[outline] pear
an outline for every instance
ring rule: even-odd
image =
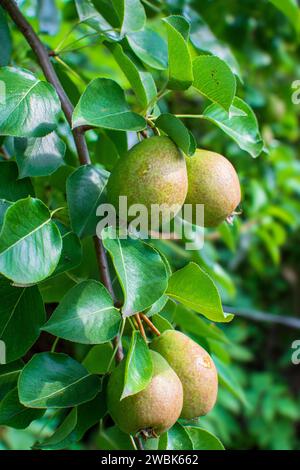
[[[131,149],[121,158],[117,162],[113,169],[108,182],[107,189],[107,194],[108,200],[118,211],[119,203],[119,196],[126,196],[128,208],[135,204],[142,204],[148,209],[148,220],[150,220],[151,210],[151,205],[155,204],[159,205],[163,205],[159,219],[159,226],[164,221],[169,222],[181,208],[187,195],[187,173],[185,159],[181,152],[171,139],[165,136],[154,136],[144,140],[136,145]]]
[[[192,419],[207,414],[213,407],[216,401],[218,388],[218,380],[216,367],[209,354],[199,345],[184,334],[178,331],[172,330],[166,330],[162,335],[154,339],[151,344],[151,348],[161,354],[167,360],[169,364],[179,377],[183,387],[183,405],[181,417],[187,419]]]
[[[241,198],[241,192],[239,180],[236,172],[232,164],[224,157],[220,154],[205,150],[197,149],[195,155],[190,158],[186,158],[188,177],[188,193],[185,202],[187,204],[192,204],[193,208],[193,221],[195,224],[196,204],[204,204],[204,227],[215,227],[231,216],[240,202]]]
[[[109,412],[115,422],[123,432],[134,435],[140,431],[143,431],[152,436],[157,436],[163,433],[173,426],[179,417],[181,412],[183,401],[183,391],[181,382],[175,373],[164,358],[152,350],[151,353],[153,364],[153,376],[149,385],[143,390],[134,395],[128,396],[120,401],[124,383],[125,362],[124,359],[112,373],[109,380],[107,391],[107,403]]]

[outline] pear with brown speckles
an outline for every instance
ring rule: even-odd
[[[135,435],[140,431],[145,431],[149,435],[155,436],[163,433],[173,426],[179,417],[182,409],[183,399],[183,394],[182,385],[178,377],[174,371],[163,357],[155,351],[151,351],[153,363],[153,375],[150,383],[144,390],[120,400],[124,385],[125,359],[120,363],[117,368],[113,370],[108,383],[107,392],[107,404],[109,412],[115,422],[123,432]]]
[[[193,208],[193,222],[195,224],[196,204],[204,204],[204,227],[216,227],[233,214],[240,202],[241,198],[241,191],[238,176],[232,164],[224,157],[217,153],[205,150],[197,149],[194,156],[186,158],[188,177],[188,191],[185,204],[191,204]]]
[[[161,206],[161,214],[157,225],[152,224],[152,229],[154,229],[164,221],[169,222],[181,208],[187,195],[187,172],[185,159],[183,154],[170,138],[166,136],[153,136],[144,140],[136,145],[131,149],[121,158],[117,162],[113,169],[108,182],[107,189],[108,200],[118,211],[119,205],[119,196],[126,196],[128,208],[136,204],[141,204],[148,209],[148,220],[150,220],[151,210],[151,205],[157,205]]]
[[[162,335],[154,339],[151,344],[151,348],[163,356],[178,376],[183,386],[183,405],[181,417],[186,419],[190,419],[205,415],[212,409],[216,401],[218,389],[218,382],[217,371],[214,363],[209,354],[199,345],[184,334],[178,331],[172,330],[166,330]]]

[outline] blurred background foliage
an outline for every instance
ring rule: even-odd
[[[282,324],[287,317],[300,317],[300,174],[299,143],[300,106],[292,103],[293,81],[300,80],[299,37],[294,24],[268,0],[165,0],[144,0],[144,5],[152,28],[162,31],[160,17],[176,13],[185,15],[191,22],[191,48],[219,55],[230,64],[238,76],[238,95],[250,104],[256,113],[267,148],[259,158],[253,159],[210,123],[193,119],[184,121],[196,138],[198,146],[222,153],[232,161],[238,171],[243,192],[242,212],[231,227],[224,224],[217,231],[207,230],[204,249],[197,252],[186,252],[178,242],[155,241],[174,267],[181,267],[191,258],[208,271],[219,287],[224,304],[238,313],[232,323],[218,328],[187,311],[168,303],[160,315],[176,324],[209,350],[215,357],[221,373],[221,385],[217,407],[198,423],[217,435],[228,449],[300,449],[300,365],[292,365],[292,342],[300,337],[300,330]],[[129,100],[136,106],[129,84],[107,48],[102,44],[103,39],[84,24],[69,30],[79,21],[73,0],[20,1],[23,10],[50,50],[61,44],[59,56],[54,59],[55,67],[74,104],[89,81],[96,76],[111,77],[127,90]],[[51,434],[60,420],[50,411],[41,419],[34,422],[26,430],[0,429],[1,449],[29,449],[37,439]],[[39,179],[35,186],[38,196],[54,208],[63,205],[65,198],[63,191],[65,180],[76,164],[71,144],[67,154],[67,164],[50,177]],[[123,150],[117,133],[92,131],[88,134],[94,162],[110,166]],[[161,110],[180,114],[201,113],[207,104],[204,98],[192,91],[166,94],[160,102]],[[73,283],[72,276],[93,270],[94,262],[90,244],[88,240],[85,244],[84,266],[70,276],[62,275],[44,285],[43,294],[49,303],[57,301]],[[112,426],[101,433],[94,427],[80,443],[70,448],[114,448],[114,441],[129,449],[131,441]],[[20,33],[13,28],[13,61],[42,75]],[[153,71],[159,90],[165,81],[164,72]],[[257,312],[265,312],[269,321],[257,321]],[[81,359],[87,354],[81,345],[75,353]],[[67,128],[62,124],[60,134],[68,141]],[[136,136],[129,134],[130,145],[135,142]],[[272,315],[279,315],[279,323],[272,320]]]

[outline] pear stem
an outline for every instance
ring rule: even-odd
[[[160,332],[151,321],[147,316],[141,313],[140,316],[142,319],[154,333],[155,334],[158,336],[162,335],[161,334]]]
[[[145,331],[141,320],[140,315],[138,312],[136,315],[135,313],[135,318],[137,322],[140,332],[145,341],[146,343],[147,341],[147,339]]]

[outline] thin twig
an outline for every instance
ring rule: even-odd
[[[277,315],[265,312],[242,308],[235,307],[223,306],[224,311],[228,313],[232,313],[238,316],[244,317],[258,322],[275,323],[279,324],[296,329],[300,329],[300,319],[292,317],[286,316]]]
[[[158,336],[162,335],[161,334],[159,331],[147,316],[141,313],[140,315],[142,319],[154,333],[155,334]]]
[[[135,313],[135,316],[139,329],[140,332],[145,341],[146,343],[147,341],[147,339],[145,331],[141,320],[140,315],[138,312],[136,315]]]

